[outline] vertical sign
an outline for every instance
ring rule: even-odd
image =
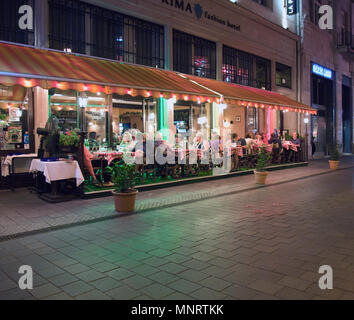
[[[297,14],[298,9],[297,8],[297,0],[286,0],[287,11],[287,15],[293,15]]]

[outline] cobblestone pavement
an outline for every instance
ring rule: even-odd
[[[79,199],[75,201],[53,205],[40,200],[36,195],[30,194],[28,190],[22,190],[11,193],[10,191],[0,192],[0,239],[7,236],[51,228],[116,217],[117,213],[114,211],[112,198],[107,198],[84,200]],[[138,212],[142,212],[155,208],[159,208],[222,195],[244,191],[256,188],[253,175],[249,175],[206,182],[197,183],[144,192],[138,194],[138,199],[136,207]],[[268,184],[275,184],[297,179],[301,179],[306,177],[330,172],[327,160],[310,162],[309,166],[271,172],[268,178]],[[350,157],[342,157],[340,167],[354,167],[354,156]]]
[[[166,208],[147,211],[142,213],[41,234],[0,242],[0,299],[354,299],[354,168],[301,180]],[[34,271],[34,290],[21,292],[16,285],[19,278],[18,270],[21,265],[31,265]],[[318,270],[321,265],[331,265],[334,273],[334,290],[319,290],[318,283],[320,276]]]

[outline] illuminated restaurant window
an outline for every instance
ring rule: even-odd
[[[21,30],[19,27],[19,19],[20,17],[19,12],[19,8],[24,5],[30,5],[33,9],[34,0],[0,0],[0,40],[30,45],[34,45],[34,30]],[[34,10],[33,13],[34,16]]]
[[[49,0],[50,16],[50,30],[49,34],[50,48],[74,52],[126,62],[164,68],[164,30],[163,26],[142,20],[78,1],[60,0]]]
[[[77,92],[72,90],[68,91],[62,91],[57,89],[55,90],[51,89],[49,92],[50,96],[50,115],[55,116],[58,120],[59,127],[61,131],[72,130],[79,127],[79,119],[77,101]]]
[[[107,149],[110,145],[110,128],[109,111],[107,97],[104,93],[92,93],[88,92],[82,93],[78,93],[73,90],[63,91],[56,89],[50,89],[50,115],[57,117],[60,131],[64,132],[73,130],[77,128],[87,133],[85,144],[89,149],[91,151],[97,151],[101,149]],[[86,101],[83,105],[80,104],[82,100]]]
[[[173,30],[173,40],[174,70],[179,72],[209,78],[216,79],[216,43],[214,42],[175,30]]]
[[[288,88],[290,88],[292,87],[291,82],[292,73],[291,71],[291,67],[278,63],[276,63],[276,85]]]
[[[29,150],[32,145],[32,128],[30,119],[31,115],[30,108],[30,104],[27,89],[20,86],[16,86],[10,87],[0,86],[0,151],[21,150]]]
[[[269,60],[247,53],[241,51],[230,47],[224,46],[223,49],[223,81],[233,83],[254,87],[262,89],[271,90],[271,64]]]
[[[247,121],[246,126],[246,132],[251,132],[256,133],[258,129],[258,118],[257,109],[253,107],[250,107],[246,108],[246,117]]]

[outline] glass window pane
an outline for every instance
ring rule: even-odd
[[[21,150],[30,148],[29,135],[29,122],[28,120],[29,106],[25,88],[19,86],[9,87],[0,86],[0,150]]]

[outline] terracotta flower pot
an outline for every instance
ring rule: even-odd
[[[263,172],[254,171],[255,178],[256,182],[256,184],[260,184],[264,185],[266,181],[267,175],[268,177],[268,172],[265,171]]]
[[[339,162],[340,161],[329,160],[329,163],[330,169],[335,170],[338,168]]]
[[[112,191],[114,197],[115,209],[118,212],[133,212],[135,209],[136,194],[137,196],[138,191],[134,190],[136,191],[117,193],[119,192]]]

